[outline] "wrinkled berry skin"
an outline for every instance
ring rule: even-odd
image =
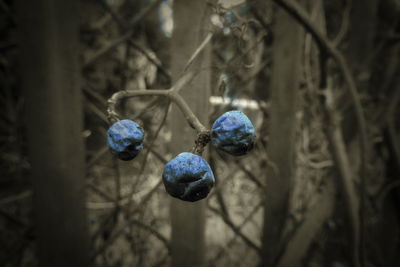
[[[136,157],[143,147],[144,132],[142,128],[135,122],[131,120],[122,120],[113,124],[108,130],[107,143],[110,149],[110,151],[120,159],[126,161],[131,160]]]
[[[254,146],[256,138],[255,130],[253,125],[249,119],[245,114],[240,111],[234,110],[236,111],[229,111],[220,116],[214,123],[212,127],[211,134],[211,141],[213,145],[219,149],[228,153],[235,156],[239,156],[247,154]]]
[[[206,197],[215,183],[215,179],[212,170],[206,161],[201,157],[195,154],[184,152],[178,155],[166,164],[162,175],[165,188],[168,193],[173,197],[186,201],[194,202],[202,199]]]

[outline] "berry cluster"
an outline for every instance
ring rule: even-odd
[[[178,155],[166,164],[162,176],[164,185],[167,192],[173,197],[186,201],[194,202],[207,197],[215,182],[213,173],[209,165],[203,157],[192,153],[184,152]],[[240,111],[228,111],[221,116],[213,123],[211,131],[211,143],[218,149],[235,156],[245,155],[253,148],[256,138],[254,126],[245,114]],[[120,160],[131,160],[136,157],[143,147],[144,131],[138,124],[130,120],[122,120],[113,124],[108,130],[107,143],[112,154],[116,155]]]

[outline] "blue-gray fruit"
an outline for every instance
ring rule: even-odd
[[[212,127],[211,134],[211,141],[213,145],[219,149],[228,153],[235,156],[239,156],[244,155],[250,151],[254,146],[256,138],[255,130],[253,125],[247,116],[243,112],[235,110],[227,112],[220,116],[214,123]]]
[[[136,157],[143,147],[144,132],[142,128],[135,122],[131,120],[122,120],[115,123],[108,129],[107,134],[107,143],[110,149],[110,151],[120,159],[126,161],[131,160]]]
[[[206,161],[201,157],[195,154],[184,152],[178,155],[166,164],[162,176],[164,185],[167,192],[173,197],[186,201],[194,202],[202,199],[206,197],[214,185],[215,179],[212,170]]]

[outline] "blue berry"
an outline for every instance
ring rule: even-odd
[[[165,188],[168,193],[173,197],[186,201],[194,202],[206,197],[215,183],[215,179],[212,171],[205,159],[195,154],[184,152],[178,155],[166,164],[162,175]]]
[[[239,156],[247,154],[253,147],[255,142],[256,138],[255,130],[253,125],[249,119],[243,112],[235,110],[227,112],[220,116],[214,123],[212,127],[211,134],[211,141],[213,145],[219,149],[228,153],[235,156]]]
[[[122,120],[113,124],[108,130],[107,143],[112,153],[122,160],[126,161],[131,160],[136,157],[143,147],[144,132],[142,128],[135,122],[131,120]]]

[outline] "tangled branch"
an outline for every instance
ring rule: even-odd
[[[354,106],[361,142],[361,170],[360,174],[361,198],[361,214],[363,214],[364,207],[366,155],[367,149],[367,136],[366,123],[361,102],[354,79],[352,75],[349,67],[343,55],[327,37],[318,28],[310,19],[307,13],[298,3],[291,0],[274,0],[274,2],[280,6],[299,22],[313,37],[321,50],[329,56],[336,62],[347,85],[347,89]],[[353,240],[353,262],[354,266],[359,266],[359,253],[360,247],[363,248],[363,245],[360,246],[360,217],[358,213],[358,207],[350,167],[348,163],[348,156],[346,152],[340,131],[338,131],[333,112],[329,107],[326,107],[326,112],[331,119],[331,126],[335,132],[329,136],[335,158],[341,175],[343,188],[345,192],[346,200],[348,204],[348,214],[353,232],[352,242]],[[363,224],[361,224],[361,234],[363,234]],[[363,219],[361,215],[361,223]]]

